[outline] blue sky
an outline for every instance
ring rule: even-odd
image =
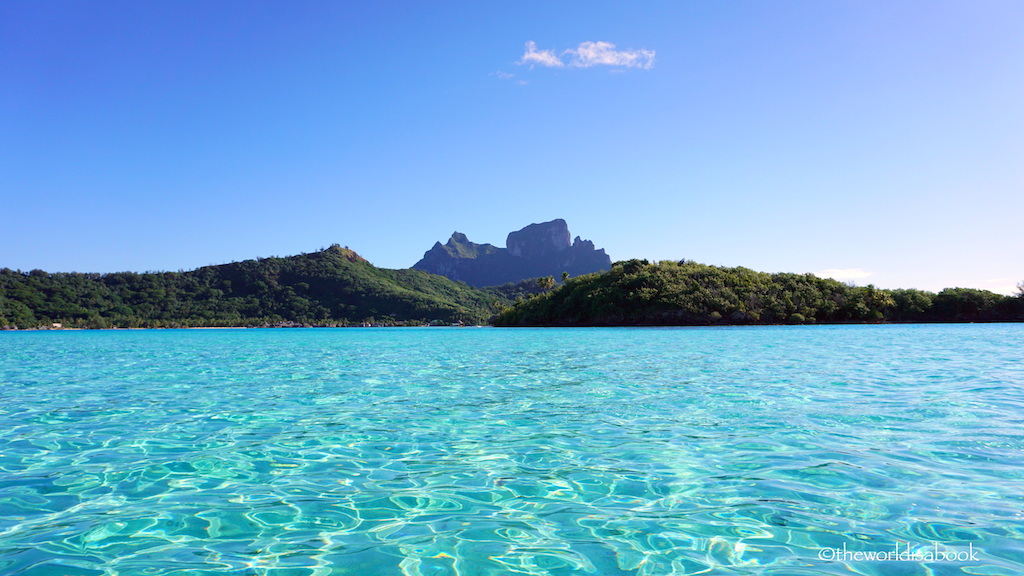
[[[0,3],[0,267],[54,271],[177,270],[262,256],[306,253],[337,242],[354,249],[380,267],[407,268],[456,229],[477,242],[503,245],[506,234],[533,222],[565,218],[573,234],[591,239],[614,258],[686,259],[765,271],[812,272],[890,288],[978,287],[1009,293],[1024,276],[1024,105],[1024,2],[998,2],[508,2],[13,2]]]

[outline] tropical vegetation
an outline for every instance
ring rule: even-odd
[[[874,322],[972,322],[1024,320],[1024,288],[1016,298],[983,290],[964,288],[946,289],[938,293],[911,289],[887,290],[872,286],[855,286],[810,274],[764,273],[740,267],[731,268],[706,265],[688,261],[665,261],[656,263],[636,259],[615,263],[609,272],[564,279],[562,285],[503,309],[492,322],[499,326],[589,326],[855,323]]]
[[[104,274],[28,272],[0,269],[0,326],[27,328],[60,324],[64,327],[98,328],[121,327],[181,327],[294,325],[339,326],[368,323],[390,325],[468,323],[484,323],[500,306],[508,306],[516,296],[526,296],[540,289],[529,285],[511,285],[481,291],[437,275],[410,269],[394,270],[375,267],[348,248],[335,245],[323,250],[298,256],[264,258],[196,269],[191,271],[142,273],[126,272]]]
[[[336,246],[298,256],[262,258],[180,272],[54,273],[0,269],[0,327],[131,328],[242,326],[307,326],[477,324],[489,322],[499,326],[723,325],[901,322],[967,322],[1024,321],[1024,284],[1015,297],[977,289],[951,288],[937,293],[911,289],[886,290],[872,286],[856,286],[809,274],[767,273],[681,261],[650,262],[637,259],[614,263],[610,271],[571,277],[564,272],[559,281],[550,276],[482,289],[419,270],[377,268],[348,248]]]

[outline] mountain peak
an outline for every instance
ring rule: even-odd
[[[559,277],[564,272],[577,275],[611,269],[611,260],[603,250],[595,249],[593,242],[576,237],[572,243],[567,223],[561,218],[549,222],[535,223],[507,235],[506,248],[499,248],[489,244],[472,243],[465,234],[454,232],[446,244],[436,243],[413,268],[445,276],[477,287],[498,285],[536,277],[549,276]]]
[[[531,224],[518,231],[509,234],[506,241],[506,246],[509,252],[513,256],[528,258],[544,257],[561,251],[571,246],[569,230],[566,222],[560,218],[552,221],[538,224]]]
[[[451,236],[447,244],[451,246],[451,245],[462,244],[466,244],[470,243],[468,237],[464,234],[458,231],[454,231]]]
[[[359,254],[347,247],[343,247],[339,244],[333,244],[323,252],[338,254],[351,262],[369,262],[359,255]]]

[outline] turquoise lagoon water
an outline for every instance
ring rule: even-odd
[[[252,574],[257,575],[476,575],[861,574],[865,575],[1024,574],[1024,324],[673,329],[354,329],[52,332],[0,333],[0,575]],[[857,554],[903,552],[886,562]]]

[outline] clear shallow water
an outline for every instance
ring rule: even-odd
[[[236,574],[285,575],[715,574],[1016,575],[1024,571],[1024,325],[784,327],[716,329],[408,329],[137,331],[0,333],[0,575]],[[975,552],[973,561],[867,561],[850,557],[855,552],[889,552],[896,544],[916,551]],[[846,547],[845,559],[827,550]]]

